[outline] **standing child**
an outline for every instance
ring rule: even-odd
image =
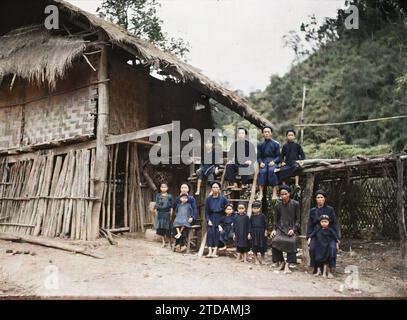
[[[192,207],[188,202],[188,194],[182,194],[180,197],[180,203],[176,208],[175,215],[175,219],[173,223],[173,227],[175,227],[177,233],[174,237],[178,240],[180,238],[185,227],[190,227],[190,224],[193,219],[193,211]]]
[[[237,211],[238,213],[235,219],[233,226],[233,239],[236,245],[236,249],[238,253],[237,259],[243,262],[247,262],[247,253],[249,250],[250,230],[250,220],[246,213],[246,204],[242,202],[238,204]]]
[[[255,201],[252,205],[252,214],[250,218],[250,233],[252,241],[252,250],[254,254],[256,264],[262,264],[264,260],[265,253],[267,250],[267,220],[265,215],[260,211],[261,205],[260,201]],[[260,253],[260,257],[258,257],[258,253]]]
[[[173,212],[173,199],[172,195],[168,193],[168,187],[167,183],[161,183],[160,188],[160,193],[157,194],[155,200],[155,209],[157,217],[156,234],[161,236],[162,240],[162,247],[166,247],[166,238],[168,238],[170,242],[170,222],[172,218]]]
[[[225,215],[226,216],[222,217],[221,224],[219,225],[220,235],[220,241],[224,246],[219,248],[219,250],[226,250],[227,246],[227,245],[233,238],[233,225],[237,214],[234,211],[233,205],[228,203],[225,207]]]
[[[338,238],[334,229],[329,226],[330,220],[328,215],[321,215],[320,220],[320,224],[315,231],[311,233],[310,238],[314,238],[315,244],[315,250],[313,250],[313,257],[312,257],[316,264],[317,270],[316,276],[324,275],[323,277],[333,278],[332,272],[332,268],[335,266],[336,252],[338,248]],[[336,242],[336,246],[332,245]]]
[[[286,131],[286,136],[287,142],[283,145],[281,155],[281,161],[282,159],[281,168],[279,174],[279,179],[284,185],[287,179],[295,174],[295,185],[296,189],[300,189],[299,180],[299,176],[296,174],[301,165],[303,160],[305,160],[305,155],[301,146],[301,145],[295,142],[296,132],[291,129]]]

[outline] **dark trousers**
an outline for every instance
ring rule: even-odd
[[[249,167],[247,166],[249,165],[239,165],[234,163],[230,163],[226,165],[225,180],[231,182],[236,182],[236,176],[238,175],[239,169],[240,167],[245,168]],[[241,181],[243,184],[247,184],[251,182],[250,181],[251,175],[241,175]]]
[[[278,262],[282,262],[284,261],[283,252],[273,247],[272,248],[272,259],[273,263]],[[296,253],[297,252],[287,252],[287,262],[290,263],[295,263],[297,262]]]
[[[188,231],[189,233],[189,228],[184,228],[184,229],[180,238],[176,239],[175,244],[176,245],[185,246],[187,241]],[[176,230],[174,227],[174,234],[176,234]]]

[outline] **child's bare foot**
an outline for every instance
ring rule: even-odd
[[[284,273],[287,274],[287,273],[291,273],[292,272],[289,267],[289,264],[287,263],[285,263]]]
[[[300,185],[296,184],[298,185],[295,185],[295,188],[296,190],[300,190],[301,189]]]
[[[321,270],[318,268],[316,273],[313,275],[316,277],[323,275],[322,274]]]
[[[330,272],[328,272],[327,277],[329,279],[333,279],[334,277],[334,275]]]
[[[282,271],[285,269],[285,265],[286,263],[285,262],[281,262],[281,264],[279,270]]]
[[[166,243],[162,243],[161,247],[163,248],[166,247]]]
[[[174,237],[174,238],[179,239],[181,237],[181,233],[177,233]]]

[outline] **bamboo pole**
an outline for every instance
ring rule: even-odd
[[[399,155],[396,160],[397,178],[397,213],[399,230],[400,238],[400,252],[403,265],[407,268],[407,234],[405,214],[404,197],[403,192],[404,194],[403,170],[404,172],[403,164]]]
[[[306,181],[306,186],[301,197],[302,199],[301,225],[301,232],[302,236],[306,235],[308,221],[309,217],[309,213],[311,206],[313,195],[314,186],[315,180],[315,174],[307,174]],[[305,236],[302,240],[302,258],[305,265],[309,266],[309,255],[308,244]]]

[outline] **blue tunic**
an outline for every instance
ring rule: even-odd
[[[250,229],[251,237],[252,249],[254,253],[259,253],[257,252],[263,253],[267,251],[267,240],[265,234],[265,232],[267,228],[267,221],[266,216],[262,213],[260,213],[256,215],[252,214],[250,218]]]
[[[269,185],[274,186],[278,185],[278,180],[277,175],[273,172],[277,168],[277,164],[281,161],[280,154],[280,145],[276,140],[269,139],[257,145],[257,160],[259,164],[264,162],[265,167],[259,169],[258,184],[261,185]],[[272,161],[276,164],[271,167],[267,165]]]
[[[188,199],[187,204],[188,202],[191,206],[193,211],[193,218],[194,220],[198,219],[198,213],[196,201],[194,197],[190,195],[188,195]],[[180,200],[180,196],[177,196],[177,197],[174,202],[173,208],[175,213],[177,209],[177,206],[181,203]]]
[[[336,219],[336,215],[334,209],[330,206],[326,205],[321,208],[315,207],[310,210],[308,223],[307,228],[307,239],[311,238],[310,246],[309,250],[310,254],[310,267],[317,267],[317,262],[313,260],[317,253],[316,252],[318,249],[318,244],[316,241],[315,237],[311,237],[317,230],[320,226],[320,215],[328,215],[330,220],[330,227],[335,234],[337,240],[340,240],[340,237]],[[333,241],[330,245],[330,251],[334,256],[331,261],[331,267],[335,268],[336,260],[336,245]]]
[[[157,210],[157,219],[156,226],[157,234],[162,235],[163,235],[167,234],[170,229],[170,215],[171,209],[173,205],[173,197],[170,193],[165,196],[160,193],[157,193],[155,199],[155,207]]]
[[[320,226],[315,229],[315,231],[311,233],[311,238],[313,242],[313,249],[310,253],[311,258],[315,265],[321,266],[323,264],[328,263],[329,267],[334,268],[336,265],[336,243],[338,240],[335,230],[331,227],[324,229]]]
[[[292,176],[294,176],[300,167],[296,161],[301,160],[305,160],[305,155],[302,148],[298,143],[294,142],[288,142],[283,145],[281,155],[281,161],[287,164],[281,168],[278,176],[280,180],[284,180]]]
[[[224,230],[220,232],[220,241],[226,246],[229,241],[233,238],[233,225],[234,221],[237,215],[234,211],[230,216],[223,216],[221,220],[221,225],[223,229]]]
[[[212,226],[207,225],[207,243],[208,247],[217,247],[219,243],[220,237],[220,232],[218,227],[221,222],[223,216],[224,211],[224,207],[228,204],[228,200],[224,196],[220,195],[216,198],[211,194],[206,200],[205,205],[205,217],[208,223],[210,221],[212,222]]]
[[[177,209],[175,213],[175,218],[173,224],[174,227],[182,227],[182,226],[186,227],[190,227],[190,223],[188,221],[193,215],[193,210],[190,204],[188,203],[180,203],[177,207]]]
[[[246,250],[244,251],[249,251],[249,244],[248,235],[250,232],[250,218],[246,215],[248,214],[237,214],[236,218],[233,225],[233,231],[235,235],[235,243],[237,248],[243,248]]]

